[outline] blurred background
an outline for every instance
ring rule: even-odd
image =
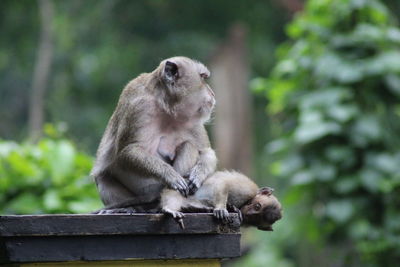
[[[99,141],[125,84],[142,72],[152,71],[162,59],[177,55],[183,55],[200,60],[212,69],[211,83],[217,95],[217,109],[208,129],[220,161],[219,168],[236,169],[252,177],[261,186],[272,186],[283,204],[285,217],[274,226],[274,232],[263,232],[245,228],[242,242],[245,254],[239,259],[225,262],[225,266],[396,266],[400,260],[400,33],[399,25],[400,0],[341,0],[187,1],[61,0],[2,0],[0,6],[0,214],[81,213],[92,211],[101,207],[94,183],[88,176]]]

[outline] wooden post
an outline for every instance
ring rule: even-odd
[[[186,228],[182,230],[173,219],[162,214],[135,214],[131,215],[40,215],[0,216],[0,264],[12,264],[12,266],[120,266],[189,266],[220,266],[221,258],[231,258],[240,256],[240,224],[237,214],[231,214],[232,222],[228,225],[219,224],[211,214],[186,214],[184,219]]]

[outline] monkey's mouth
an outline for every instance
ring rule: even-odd
[[[214,107],[214,102],[212,101],[206,101],[208,102],[203,102],[205,103],[198,108],[198,113],[202,115],[206,115],[211,114],[212,111]]]
[[[256,228],[263,231],[273,231],[273,229],[271,225],[267,225],[269,226],[260,226]]]

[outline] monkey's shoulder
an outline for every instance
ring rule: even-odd
[[[129,81],[123,89],[121,95],[122,98],[137,97],[148,95],[149,89],[149,88],[154,87],[156,82],[152,76],[151,77],[151,73],[142,73],[137,77]]]

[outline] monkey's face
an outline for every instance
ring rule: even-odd
[[[256,226],[260,230],[268,231],[272,231],[272,224],[274,223],[282,217],[282,212],[281,205],[270,189],[261,188],[257,195],[241,208],[241,210],[243,217],[243,224],[248,225]]]
[[[166,88],[168,95],[174,98],[176,102],[175,104],[179,112],[183,113],[191,117],[196,117],[202,120],[208,120],[211,114],[215,104],[215,94],[206,81],[210,74],[209,70],[201,63],[185,57],[175,57],[163,61],[160,65],[161,69],[161,76]]]

